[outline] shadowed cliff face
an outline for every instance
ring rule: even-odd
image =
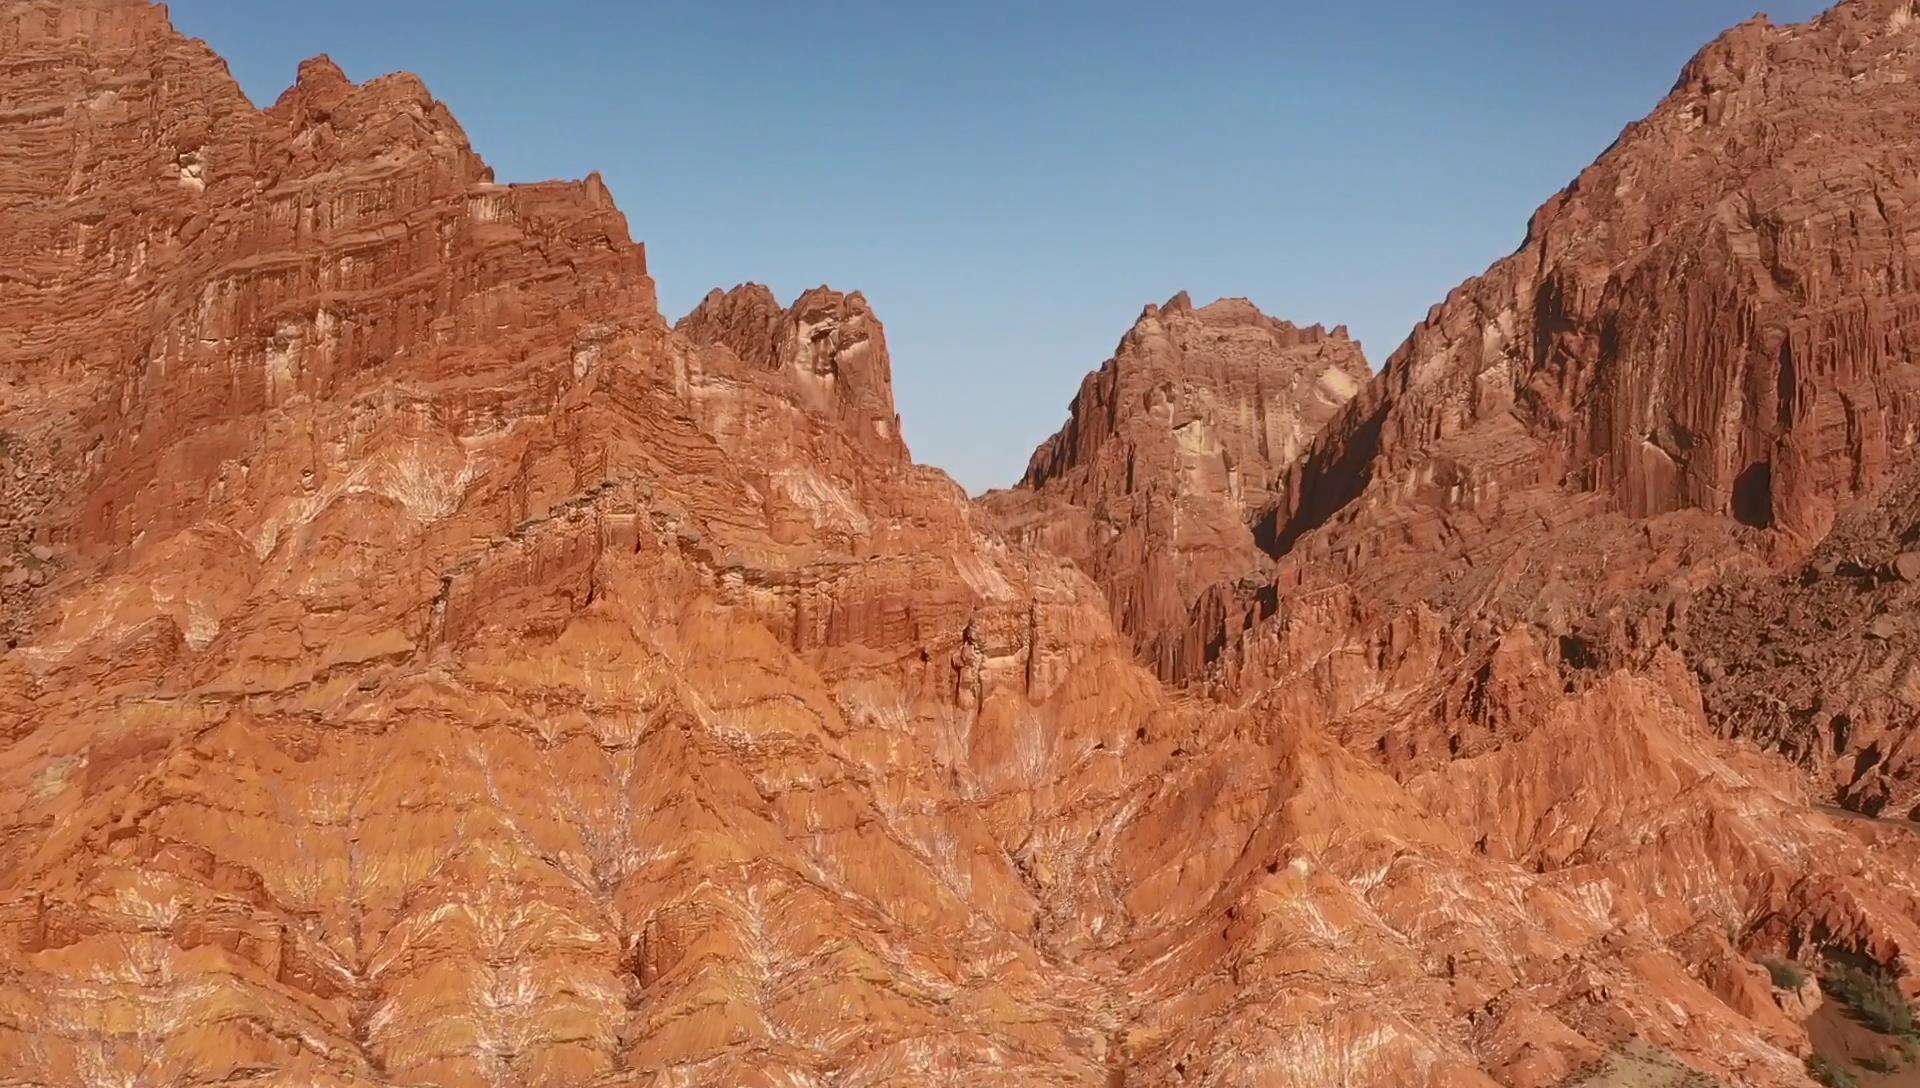
[[[675,327],[659,315],[642,253],[599,181],[498,186],[442,104],[410,76],[357,83],[320,58],[270,111],[248,106],[218,59],[141,0],[0,0],[0,615],[0,1079],[38,1085],[1132,1085],[1233,1084],[1547,1088],[1583,1069],[1655,1055],[1738,1084],[1803,1086],[1810,994],[1776,989],[1758,957],[1855,956],[1902,975],[1920,941],[1920,839],[1891,824],[1830,821],[1794,764],[1714,729],[1721,698],[1660,585],[1774,578],[1833,503],[1881,478],[1808,491],[1840,448],[1896,458],[1898,306],[1872,345],[1817,331],[1904,288],[1899,275],[1840,282],[1836,253],[1896,266],[1910,27],[1890,5],[1855,2],[1808,29],[1745,28],[1701,57],[1670,102],[1539,219],[1528,253],[1458,293],[1374,381],[1346,336],[1269,320],[1244,303],[1149,308],[1016,489],[974,504],[943,474],[910,463],[893,408],[884,330],[861,296],[818,289],[785,306],[756,286],[715,294]],[[1790,397],[1749,351],[1800,327]],[[1741,639],[1745,597],[1702,611],[1693,638]],[[1615,439],[1641,433],[1684,470],[1630,472]],[[1778,169],[1760,220],[1707,213]],[[1879,401],[1832,376],[1875,358]],[[1866,217],[1859,180],[1881,182],[1888,212]],[[1833,397],[1881,430],[1831,426]],[[1670,289],[1614,287],[1665,268]]]

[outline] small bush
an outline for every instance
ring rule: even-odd
[[[1817,1082],[1830,1088],[1860,1088],[1858,1079],[1841,1063],[1824,1055],[1817,1054],[1807,1061],[1807,1069],[1809,1076]]]
[[[1797,990],[1803,985],[1809,976],[1807,971],[1798,964],[1786,959],[1768,958],[1761,961],[1769,972],[1774,986],[1781,989],[1790,991]]]
[[[1913,1032],[1915,1027],[1913,1012],[1894,979],[1879,969],[1859,967],[1849,964],[1834,964],[1823,981],[1827,991],[1852,1009],[1867,1023],[1883,1034],[1902,1035]]]

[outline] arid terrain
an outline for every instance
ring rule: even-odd
[[[1332,313],[1284,322],[1241,300],[1148,304],[1013,487],[977,498],[909,455],[883,322],[860,293],[720,289],[678,321],[660,312],[645,252],[602,181],[500,185],[445,103],[407,74],[356,83],[322,56],[267,110],[250,104],[220,58],[145,0],[0,0],[0,1086],[919,1087],[1509,1088],[1920,1083],[1920,459],[1920,13],[1913,0],[1847,0],[1807,25],[1742,24],[1702,50],[1661,105],[1535,215],[1519,250],[1446,296],[1377,373]]]

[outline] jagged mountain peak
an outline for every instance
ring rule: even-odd
[[[883,326],[861,293],[842,293],[824,285],[803,292],[790,306],[783,307],[769,287],[747,282],[728,291],[716,289],[675,325],[676,331],[697,344],[724,348],[754,370],[787,378],[794,396],[814,410],[831,414],[861,445],[891,459],[905,461],[908,457],[894,400],[892,366]]]

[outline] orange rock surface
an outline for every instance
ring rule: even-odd
[[[1540,1086],[1655,1058],[1739,1085],[1807,1086],[1809,994],[1773,988],[1761,957],[1857,956],[1906,980],[1920,941],[1920,838],[1896,824],[1827,815],[1832,783],[1795,748],[1729,726],[1721,686],[1784,664],[1747,651],[1753,623],[1801,624],[1780,584],[1855,537],[1897,579],[1905,508],[1887,494],[1910,445],[1910,230],[1920,23],[1906,0],[1852,0],[1806,27],[1745,26],[1702,54],[1666,104],[1541,214],[1523,252],[1455,294],[1372,381],[1345,335],[1290,327],[1237,302],[1149,309],[1017,489],[978,502],[906,453],[883,328],[862,297],[818,289],[785,307],[762,287],[714,294],[675,326],[660,315],[643,253],[600,182],[498,185],[445,106],[407,75],[356,84],[322,58],[268,111],[250,106],[219,59],[143,0],[0,0],[0,636],[0,1082],[28,1085],[987,1085]],[[1875,742],[1905,744],[1897,685],[1867,666],[1842,678],[1877,708]]]

